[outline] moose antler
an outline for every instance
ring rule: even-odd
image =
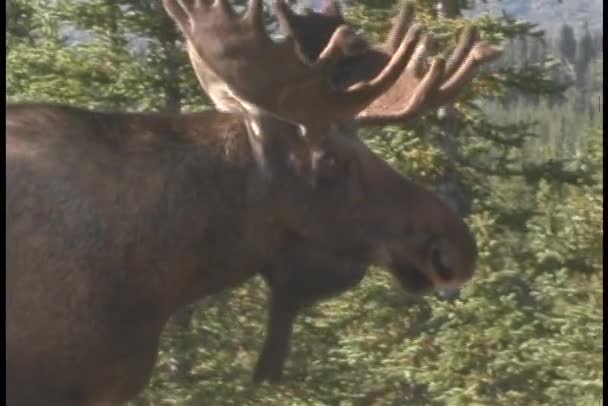
[[[429,47],[430,38],[422,33],[422,26],[414,23],[414,4],[405,1],[383,48],[370,46],[346,24],[336,3],[332,2],[321,12],[309,12],[303,15],[295,14],[283,0],[274,0],[274,12],[287,37],[283,42],[275,42],[268,35],[262,22],[262,0],[249,0],[248,9],[241,15],[237,15],[226,0],[163,0],[164,7],[185,34],[192,63],[201,83],[214,100],[222,100],[232,110],[235,103],[248,110],[262,109],[289,121],[303,124],[320,123],[353,118],[363,124],[401,121],[421,112],[450,102],[473,77],[475,68],[499,56],[502,52],[484,42],[478,42],[475,29],[467,29],[447,64],[440,58],[435,58],[427,72],[422,72],[422,61]]]
[[[288,36],[283,42],[276,42],[269,38],[262,21],[262,0],[250,0],[247,10],[241,15],[237,15],[226,0],[207,1],[203,0],[162,0],[166,10],[185,34],[193,63],[204,88],[216,86],[220,80],[227,86],[222,91],[289,121],[300,123],[331,121],[342,118],[352,118],[383,93],[397,80],[415,49],[422,28],[419,24],[412,26],[382,68],[370,79],[365,78],[347,87],[335,87],[331,81],[331,72],[336,63],[353,54],[369,52],[377,57],[344,21],[337,6],[329,6],[323,12],[300,16],[293,13],[283,0],[275,0],[274,7],[279,22]]]
[[[443,69],[437,67],[438,57],[434,60],[429,73],[436,69],[434,74],[422,75],[422,64],[430,46],[430,38],[425,36],[397,82],[386,92],[376,99],[363,111],[356,118],[357,122],[364,124],[384,124],[403,121],[427,110],[433,109],[452,102],[463,88],[470,83],[475,74],[476,68],[497,58],[502,54],[502,49],[492,46],[485,42],[480,42],[477,30],[470,25],[464,31],[457,45]],[[393,53],[398,42],[414,19],[414,5],[403,8],[396,19],[385,43],[386,52]]]

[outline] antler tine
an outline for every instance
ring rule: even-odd
[[[432,63],[430,69],[415,90],[410,99],[410,103],[405,107],[403,115],[406,116],[416,114],[427,104],[440,84],[441,79],[442,79],[445,67],[445,62],[443,58],[435,58]]]
[[[252,28],[258,32],[263,32],[265,36],[266,34],[263,22],[263,0],[250,0],[246,11],[243,15],[242,19],[250,24]]]
[[[320,54],[315,64],[319,68],[326,65],[335,60],[339,57],[348,54],[348,49],[347,49],[349,41],[355,34],[350,27],[344,25],[337,28],[325,47]]]
[[[208,9],[212,7],[218,10],[228,17],[235,17],[235,12],[226,0],[161,0],[165,9],[187,36],[191,28],[192,20],[192,16],[201,10],[208,11]]]
[[[185,10],[185,5],[181,1],[177,0],[162,0],[163,6],[167,12],[183,31],[185,29],[184,25],[188,22],[188,16]]]
[[[397,51],[380,72],[370,80],[362,80],[344,89],[324,88],[319,89],[324,93],[322,100],[325,108],[306,118],[310,122],[319,120],[325,114],[332,115],[327,119],[346,118],[353,118],[370,103],[393,85],[407,64],[417,45],[422,29],[421,24],[414,24],[409,30]],[[310,82],[301,82],[287,88],[281,95],[280,105],[287,110],[296,111],[302,103],[302,95],[311,90],[306,90],[312,87]],[[317,61],[317,66],[323,66],[340,53],[343,40],[349,33],[342,34],[340,27],[335,32],[328,44]]]
[[[472,81],[475,75],[476,68],[497,58],[502,54],[502,50],[485,42],[478,42],[478,33],[475,27],[470,26],[465,29],[455,49],[451,54],[447,64],[439,62],[446,67],[440,72],[436,58],[427,74],[421,80],[419,71],[424,58],[416,58],[418,52],[424,55],[426,44],[422,45],[393,87],[377,99],[364,111],[357,116],[356,121],[362,124],[384,124],[404,121],[427,110],[439,107],[453,101],[461,90]]]
[[[212,6],[222,11],[226,15],[231,17],[235,17],[236,15],[235,11],[234,10],[227,0],[214,0]],[[202,0],[197,0],[200,1]]]
[[[405,37],[389,62],[376,77],[369,81],[365,82],[360,82],[350,86],[342,92],[337,95],[342,99],[344,103],[351,103],[355,105],[372,100],[387,90],[395,81],[409,62],[417,47],[423,28],[421,24],[414,24],[408,31]]]
[[[292,42],[295,50],[301,60],[318,71],[322,70],[331,62],[341,57],[355,53],[360,50],[356,47],[365,43],[363,48],[367,48],[367,43],[361,39],[343,19],[338,4],[332,1],[320,13],[309,10],[303,14],[297,14],[286,4],[285,0],[275,0],[272,5],[279,24],[288,36],[288,41]]]
[[[406,69],[411,70],[412,74],[417,77],[422,77],[424,72],[424,64],[429,53],[429,49],[431,44],[431,37],[427,34],[423,34],[422,38],[412,56],[410,61],[406,67]]]
[[[272,41],[262,24],[262,0],[249,0],[248,10],[238,19],[226,0],[163,0],[164,6],[183,31],[187,39],[190,58],[201,83],[213,100],[233,100],[227,106],[240,105],[252,114],[263,110],[288,121],[311,126],[342,119],[363,118],[383,119],[409,116],[433,104],[434,100],[454,95],[471,76],[468,72],[492,54],[485,48],[477,46],[467,53],[471,40],[464,40],[450,61],[450,69],[462,61],[461,66],[441,86],[438,77],[445,78],[445,63],[441,60],[435,61],[426,75],[416,74],[428,49],[429,38],[422,39],[422,25],[412,24],[414,7],[409,1],[405,3],[387,41],[390,47],[396,48],[395,52],[386,52],[376,47],[371,47],[354,32],[344,20],[337,4],[330,3],[324,11],[298,15],[282,0],[274,0],[273,7],[280,24],[289,37],[283,42]],[[394,106],[403,106],[403,110],[395,112]]]
[[[274,0],[272,3],[273,10],[276,15],[276,17],[283,29],[291,30],[291,26],[290,21],[295,14],[285,0]],[[291,34],[291,32],[287,32],[287,34]]]
[[[403,121],[416,115],[426,108],[430,101],[436,93],[442,79],[445,67],[445,60],[439,57],[434,59],[427,73],[419,82],[415,88],[411,90],[408,101],[400,110],[394,111],[390,111],[390,104],[379,104],[377,99],[372,106],[380,109],[384,109],[388,111],[387,113],[379,114],[370,113],[371,108],[363,112],[357,117],[357,121],[362,124],[377,124]]]
[[[415,4],[407,0],[400,9],[399,13],[395,18],[392,26],[385,40],[385,47],[389,52],[394,53],[399,46],[408,28],[413,22],[415,15]]]
[[[339,111],[331,110],[337,118],[351,118],[384,93],[393,85],[410,63],[413,71],[419,71],[428,48],[430,39],[427,35],[419,45],[422,29],[421,23],[410,26],[404,38],[402,33],[412,22],[415,11],[414,5],[409,1],[403,3],[400,15],[396,19],[392,29],[389,42],[393,44],[399,41],[399,46],[393,54],[386,56],[389,60],[378,74],[370,80],[362,80],[344,89],[332,89],[325,95],[333,105],[341,107]],[[346,54],[342,49],[352,35],[345,27],[339,27],[315,63],[316,67],[322,67],[328,65],[332,61]],[[437,62],[428,74],[421,89],[425,89],[425,93],[415,92],[416,99],[410,104],[411,108],[423,105],[434,90],[428,86],[434,85],[438,86],[437,75],[443,76],[444,62]],[[310,81],[294,85],[282,92],[279,104],[289,110],[296,109],[301,100],[300,96],[306,87],[311,85]],[[276,6],[277,16],[287,32],[293,35],[293,29],[289,21],[294,15],[282,0],[276,0]]]
[[[431,108],[438,107],[448,102],[456,96],[461,90],[465,86],[470,83],[475,75],[475,69],[485,63],[491,62],[499,57],[502,53],[502,49],[494,47],[485,42],[479,42],[473,48],[465,60],[456,71],[441,87],[438,91],[435,102],[430,106]]]
[[[447,78],[451,77],[454,73],[462,64],[474,45],[479,41],[479,33],[475,26],[469,24],[464,30],[456,47],[447,62],[445,76]]]

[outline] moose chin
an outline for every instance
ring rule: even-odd
[[[165,9],[183,33],[194,72],[218,110],[184,114],[95,112],[73,107],[43,104],[8,105],[6,112],[6,253],[7,405],[95,405],[123,403],[136,396],[147,384],[157,357],[159,336],[167,320],[181,307],[260,275],[269,283],[271,297],[266,339],[254,373],[254,381],[280,381],[294,319],[302,308],[358,285],[371,264],[390,271],[405,289],[419,293],[439,289],[450,295],[473,276],[477,254],[475,239],[462,219],[429,191],[398,174],[356,136],[358,127],[404,122],[452,101],[472,81],[476,67],[497,57],[501,51],[480,40],[474,28],[466,29],[448,61],[436,57],[427,70],[423,64],[432,40],[414,20],[412,4],[404,4],[383,46],[369,43],[345,21],[336,3],[321,11],[296,14],[282,1],[275,2],[274,12],[287,38],[279,43],[269,37],[263,25],[261,0],[250,0],[247,10],[239,16],[225,0],[163,0]]]

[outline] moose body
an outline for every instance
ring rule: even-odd
[[[182,306],[237,285],[260,273],[269,284],[271,295],[267,336],[254,375],[254,381],[280,380],[294,318],[301,308],[357,285],[371,264],[387,268],[409,291],[458,288],[473,275],[477,253],[474,239],[464,221],[430,192],[404,178],[371,151],[355,134],[358,125],[399,121],[451,100],[471,79],[474,68],[500,53],[466,32],[448,64],[434,63],[424,77],[418,75],[424,42],[412,57],[421,31],[404,12],[397,18],[384,51],[369,47],[353,37],[335,5],[320,13],[296,16],[279,0],[275,12],[292,40],[272,45],[263,28],[260,0],[251,0],[243,17],[235,14],[225,0],[162,0],[166,10],[185,34],[191,62],[203,87],[221,110],[187,114],[102,113],[64,106],[38,105],[10,105],[6,115],[6,251],[7,405],[42,405],[89,406],[121,403],[134,397],[147,383],[157,356],[159,336],[167,320]],[[281,70],[272,76],[249,60],[256,55],[267,61],[279,57]],[[320,20],[324,29],[314,31]]]
[[[255,378],[279,379],[293,319],[301,307],[357,284],[363,275],[365,260],[355,248],[336,255],[319,247],[311,251],[303,240],[280,234],[272,218],[283,205],[295,207],[302,194],[314,192],[301,173],[285,171],[275,186],[257,168],[242,119],[237,115],[212,111],[185,115],[98,113],[69,107],[16,105],[7,107],[7,217],[7,380],[9,404],[89,404],[125,401],[141,390],[148,379],[156,358],[159,336],[166,321],[181,306],[236,285],[258,273],[265,275],[273,292],[267,342]],[[286,166],[284,148],[297,149],[298,138],[282,135],[277,138],[275,166]],[[337,208],[327,207],[327,211],[338,218]],[[282,179],[293,177],[300,185]],[[309,210],[310,200],[300,209]]]
[[[216,112],[177,116],[93,113],[67,107],[35,106],[9,106],[7,110],[7,300],[7,376],[9,404],[87,404],[100,401],[119,402],[134,396],[147,381],[155,361],[159,335],[167,319],[179,306],[242,282],[257,271],[254,250],[247,249],[247,209],[248,179],[254,174],[240,118]],[[28,401],[26,395],[35,393],[39,402]]]
[[[265,354],[262,358],[255,377],[280,378],[292,323],[298,309],[319,299],[342,291],[360,281],[365,267],[344,264],[320,249],[304,253],[305,244],[273,235],[271,213],[261,212],[275,194],[262,192],[265,186],[251,154],[244,124],[240,116],[212,111],[185,115],[98,113],[64,106],[16,105],[7,107],[7,383],[9,404],[91,404],[125,401],[139,392],[148,379],[156,359],[159,336],[166,321],[181,306],[239,284],[259,272],[267,278],[274,295]],[[294,268],[311,270],[290,276],[287,271]],[[331,263],[332,269],[316,268]]]
[[[122,402],[136,395],[148,380],[156,358],[159,336],[166,321],[179,307],[238,284],[259,272],[267,278],[272,291],[268,337],[256,371],[256,379],[280,379],[293,319],[302,307],[351,287],[361,279],[370,258],[362,257],[363,234],[343,246],[316,238],[314,248],[303,238],[280,232],[275,223],[283,206],[306,213],[317,201],[301,198],[321,193],[327,205],[327,186],[310,184],[307,170],[286,160],[287,152],[301,149],[299,138],[283,131],[265,155],[274,168],[284,171],[278,179],[270,180],[259,170],[241,116],[213,111],[183,115],[100,113],[62,106],[18,105],[7,107],[7,279],[7,400],[9,404],[96,404]],[[309,224],[313,235],[332,218],[348,222],[331,198],[325,212],[328,217]],[[391,180],[407,182],[370,153],[371,162]],[[361,214],[354,198],[348,214],[358,221]],[[371,204],[378,212],[367,211],[372,218],[383,219],[381,206]],[[339,228],[326,236],[333,239],[344,230]]]

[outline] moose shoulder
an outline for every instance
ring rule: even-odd
[[[167,318],[181,305],[239,283],[256,273],[255,260],[246,257],[254,250],[241,250],[246,234],[246,193],[251,164],[242,122],[232,115],[213,112],[176,116],[95,113],[68,107],[36,106],[8,106],[7,111],[7,230],[7,383],[9,404],[87,404],[95,400],[120,401],[133,396],[146,382],[156,357],[158,336]]]
[[[135,396],[147,383],[155,362],[160,332],[169,317],[184,305],[239,284],[259,273],[269,282],[272,298],[267,338],[255,371],[255,381],[280,379],[293,320],[300,308],[358,284],[369,265],[379,265],[393,273],[407,290],[457,289],[473,275],[477,253],[474,239],[463,221],[429,192],[404,178],[368,149],[355,133],[356,124],[397,121],[450,99],[470,80],[473,67],[490,59],[471,36],[454,52],[464,68],[438,71],[437,64],[425,78],[412,76],[412,69],[403,69],[418,40],[417,27],[407,28],[399,17],[387,52],[365,47],[356,57],[336,52],[353,43],[336,8],[298,17],[282,5],[275,10],[283,27],[312,59],[322,54],[339,58],[339,71],[350,72],[355,91],[329,95],[306,89],[300,105],[289,83],[292,74],[310,75],[313,85],[333,72],[308,71],[295,60],[304,54],[280,51],[292,68],[273,85],[252,67],[249,78],[231,67],[247,66],[248,49],[260,48],[261,39],[249,36],[226,38],[227,50],[214,39],[221,24],[205,24],[221,11],[223,18],[238,18],[222,0],[210,9],[206,2],[164,0],[165,7],[185,33],[192,63],[203,87],[226,112],[212,111],[182,115],[93,112],[66,106],[34,105],[8,105],[6,117],[7,223],[7,403],[13,405],[92,405],[123,402]],[[309,18],[328,18],[334,25],[316,42],[327,43],[326,49],[298,41]],[[260,1],[251,0],[245,21],[255,26],[260,19]],[[399,111],[386,110],[388,94]],[[333,100],[321,115],[316,106],[327,105],[325,96]]]

